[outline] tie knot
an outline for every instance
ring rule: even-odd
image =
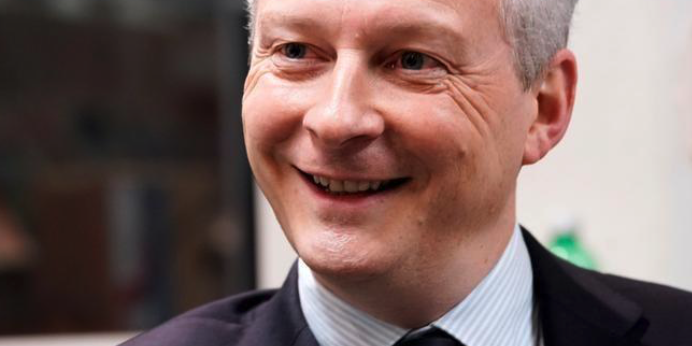
[[[406,337],[396,343],[395,346],[465,346],[453,337],[440,329],[432,327],[429,331],[410,337]]]

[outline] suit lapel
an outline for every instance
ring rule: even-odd
[[[294,264],[283,286],[268,303],[260,308],[251,318],[257,322],[246,332],[244,345],[281,346],[319,346],[308,326],[301,309],[298,291],[297,278],[297,266]]]
[[[557,258],[540,245],[527,231],[522,230],[530,254],[534,273],[534,287],[537,300],[541,327],[545,346],[630,346],[641,345],[640,340],[648,326],[648,322],[642,318],[642,310],[638,305],[614,291],[598,280],[598,276],[592,272],[575,267]]]
[[[527,231],[523,229],[523,234],[531,259],[534,276],[534,287],[538,303],[541,327],[545,346],[646,346],[640,341],[648,326],[647,320],[642,317],[642,309],[635,303],[614,291],[599,281],[596,274],[573,266],[557,258],[540,245]],[[251,329],[247,331],[245,339],[247,345],[278,346],[319,346],[308,326],[300,306],[297,281],[297,267],[294,265],[283,286],[270,301],[251,317],[257,321]]]

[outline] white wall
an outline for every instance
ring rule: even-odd
[[[603,270],[649,280],[667,283],[692,289],[692,260],[686,257],[692,240],[692,157],[689,140],[692,134],[686,124],[692,116],[692,106],[684,104],[692,97],[687,81],[692,63],[692,2],[681,0],[610,0],[606,1],[581,1],[575,19],[572,46],[580,61],[580,89],[571,129],[561,146],[543,162],[525,170],[520,179],[519,210],[520,220],[544,239],[551,224],[551,214],[555,209],[568,210],[581,220],[584,240],[597,256]]]
[[[519,220],[544,241],[557,214],[566,211],[581,221],[584,241],[596,256],[602,270],[692,289],[692,260],[686,257],[692,245],[692,100],[692,0],[582,0],[577,9],[571,45],[580,62],[580,88],[572,126],[563,143],[541,163],[524,171],[520,178],[519,199]],[[286,243],[265,200],[258,199],[258,239],[259,283],[261,287],[279,286],[295,255]]]
[[[285,238],[279,225],[266,199],[259,189],[260,188],[256,188],[256,218],[257,236],[256,240],[258,248],[256,252],[257,254],[257,265],[258,269],[257,278],[258,287],[263,288],[277,287],[281,285],[291,265],[296,258],[296,254],[290,246]]]

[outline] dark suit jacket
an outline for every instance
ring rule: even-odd
[[[555,257],[539,244],[527,231],[523,232],[529,251],[534,272],[535,292],[538,298],[541,325],[546,346],[692,346],[692,294],[669,287],[636,281],[580,269]],[[281,289],[252,292],[218,301],[186,313],[155,329],[126,342],[125,346],[318,346],[305,320],[300,307],[297,285],[297,275],[295,265]]]

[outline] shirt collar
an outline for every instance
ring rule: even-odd
[[[518,224],[510,241],[497,264],[466,298],[431,325],[444,330],[467,346],[487,345],[532,345],[535,338],[532,318],[533,306],[533,274],[527,248]],[[318,283],[305,263],[299,259],[299,291],[301,307],[310,328],[321,346],[373,346],[392,345],[410,331],[379,320],[347,304]]]

